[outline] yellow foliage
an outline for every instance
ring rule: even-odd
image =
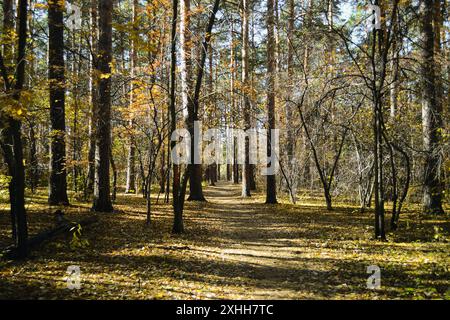
[[[104,74],[100,74],[100,79],[109,79],[111,77],[111,73],[108,73]]]

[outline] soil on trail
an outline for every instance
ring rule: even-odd
[[[30,260],[25,262],[0,261],[0,298],[119,299],[366,299],[389,298],[450,298],[450,269],[448,236],[448,217],[431,220],[420,219],[413,211],[402,217],[399,231],[389,236],[389,242],[372,241],[372,213],[361,214],[354,206],[339,206],[332,212],[326,211],[320,199],[300,201],[298,205],[283,203],[276,205],[265,205],[263,195],[257,193],[250,198],[242,199],[240,185],[221,183],[204,189],[208,202],[186,202],[184,235],[171,235],[172,211],[170,204],[152,204],[152,227],[145,226],[145,203],[141,196],[119,194],[115,214],[98,214],[99,222],[82,230],[81,239],[88,241],[88,245],[74,247],[71,236],[61,237],[42,246],[33,252]],[[50,210],[46,214],[41,199],[35,197],[33,209],[29,210],[30,224],[42,226],[49,223]],[[80,290],[68,290],[67,285],[67,268],[72,265],[80,266]],[[368,276],[367,267],[377,265],[381,271],[381,288],[373,290],[367,288]],[[67,216],[75,221],[88,214],[88,204],[79,204],[68,209]],[[0,230],[7,230],[9,215],[0,213]],[[436,229],[443,237],[436,239]]]

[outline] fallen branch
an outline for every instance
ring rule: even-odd
[[[70,232],[71,229],[75,226],[80,225],[83,227],[97,222],[98,218],[96,216],[92,216],[77,222],[73,222],[66,220],[50,230],[46,230],[28,239],[27,244],[27,250],[30,251],[31,249],[36,247],[45,241],[54,238],[59,235]],[[17,247],[14,245],[6,247],[3,251],[2,249],[0,256],[9,259],[14,259],[17,254]]]

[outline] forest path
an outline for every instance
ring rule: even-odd
[[[310,272],[302,269],[303,264],[299,256],[300,247],[296,243],[296,239],[289,221],[283,215],[276,212],[276,206],[262,204],[262,197],[241,198],[241,185],[222,182],[218,182],[216,186],[210,186],[205,189],[205,195],[208,200],[207,209],[207,221],[215,221],[220,227],[217,236],[220,246],[211,251],[225,263],[238,266],[227,275],[231,278],[236,278],[253,287],[247,292],[254,298],[284,298],[298,294],[301,279],[308,276]]]
[[[338,280],[338,271],[342,264],[327,253],[328,240],[333,240],[336,236],[336,230],[341,228],[339,224],[330,229],[328,224],[337,220],[338,213],[323,213],[322,222],[317,222],[314,216],[321,208],[317,207],[305,208],[307,212],[301,216],[290,214],[294,206],[285,204],[273,205],[264,205],[264,196],[257,193],[252,197],[241,198],[241,185],[224,182],[218,182],[216,186],[208,186],[204,192],[209,203],[198,205],[202,212],[201,217],[190,217],[197,223],[209,225],[208,229],[215,229],[213,246],[201,248],[205,257],[211,257],[212,261],[221,260],[221,264],[216,262],[216,273],[220,273],[220,268],[225,267],[228,271],[222,274],[229,279],[229,285],[233,286],[233,278],[236,284],[247,287],[241,298],[260,299],[311,298],[323,298],[347,286],[344,279]],[[365,268],[355,261],[353,268],[360,268],[361,284],[366,284]],[[327,221],[327,215],[332,221]]]
[[[29,260],[21,262],[0,261],[0,298],[64,299],[344,299],[411,298],[442,298],[450,293],[450,267],[448,243],[434,241],[436,220],[427,222],[411,216],[406,226],[404,213],[396,238],[384,243],[372,240],[372,213],[360,214],[356,207],[337,203],[334,212],[325,211],[322,198],[301,198],[297,205],[290,204],[281,199],[278,205],[264,205],[265,195],[260,192],[253,193],[251,198],[241,198],[241,186],[220,182],[215,186],[204,187],[207,202],[186,202],[184,216],[185,234],[172,235],[173,211],[171,204],[156,203],[156,193],[153,198],[151,227],[146,225],[146,205],[141,195],[118,194],[114,214],[98,213],[99,222],[82,230],[80,239],[88,241],[88,245],[72,247],[72,236],[60,237],[33,251]],[[33,209],[28,211],[33,234],[53,224],[52,211],[47,210],[46,190],[42,190],[42,196],[34,198]],[[375,264],[381,268],[382,286],[379,290],[367,289],[367,267]],[[66,209],[66,217],[72,221],[78,221],[90,214],[90,204],[81,202]],[[81,269],[81,289],[67,290],[67,267],[76,265]],[[5,231],[9,223],[9,215],[0,215],[0,223]],[[445,226],[447,221],[442,218],[438,225]]]

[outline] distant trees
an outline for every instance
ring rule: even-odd
[[[49,0],[46,6],[35,5],[24,12],[26,1],[4,0],[2,4],[1,100],[1,146],[4,162],[0,163],[1,181],[8,181],[10,190],[12,233],[17,245],[24,249],[27,230],[23,188],[28,187],[34,192],[48,184],[48,200],[51,205],[68,205],[69,198],[90,200],[94,211],[111,212],[116,193],[140,193],[147,202],[147,223],[150,219],[152,184],[157,182],[167,204],[172,190],[175,233],[183,232],[184,199],[204,201],[202,180],[214,185],[221,174],[235,184],[241,183],[241,197],[251,197],[257,181],[270,204],[287,194],[294,204],[304,195],[323,193],[325,207],[331,209],[335,198],[358,199],[363,212],[375,204],[375,233],[377,238],[385,238],[385,215],[391,213],[391,230],[398,228],[401,210],[408,201],[423,201],[423,213],[442,213],[445,207],[448,184],[448,112],[445,108],[449,96],[448,31],[444,22],[449,17],[441,0],[421,0],[418,7],[403,1],[377,1],[382,15],[380,30],[368,31],[365,27],[367,15],[359,9],[343,24],[338,1],[251,1],[226,2],[217,16],[219,1],[172,0],[172,8],[155,2],[102,0],[65,2],[81,8],[81,27],[65,29],[64,22],[72,13],[65,11],[64,1]],[[227,165],[209,164],[171,164],[170,152],[175,143],[169,139],[174,130],[184,126],[194,135],[194,121],[202,119],[205,128],[218,127],[221,140],[233,129],[267,129],[267,145],[258,151],[273,162],[280,161],[280,174],[262,176],[255,173],[268,166],[250,164],[251,140],[247,137],[241,151],[236,139],[221,151],[229,157]],[[272,147],[270,129],[280,128],[279,159]],[[201,157],[202,149],[196,154],[192,143],[192,161]],[[48,54],[48,64],[40,62]],[[28,20],[32,37],[27,35]]]

